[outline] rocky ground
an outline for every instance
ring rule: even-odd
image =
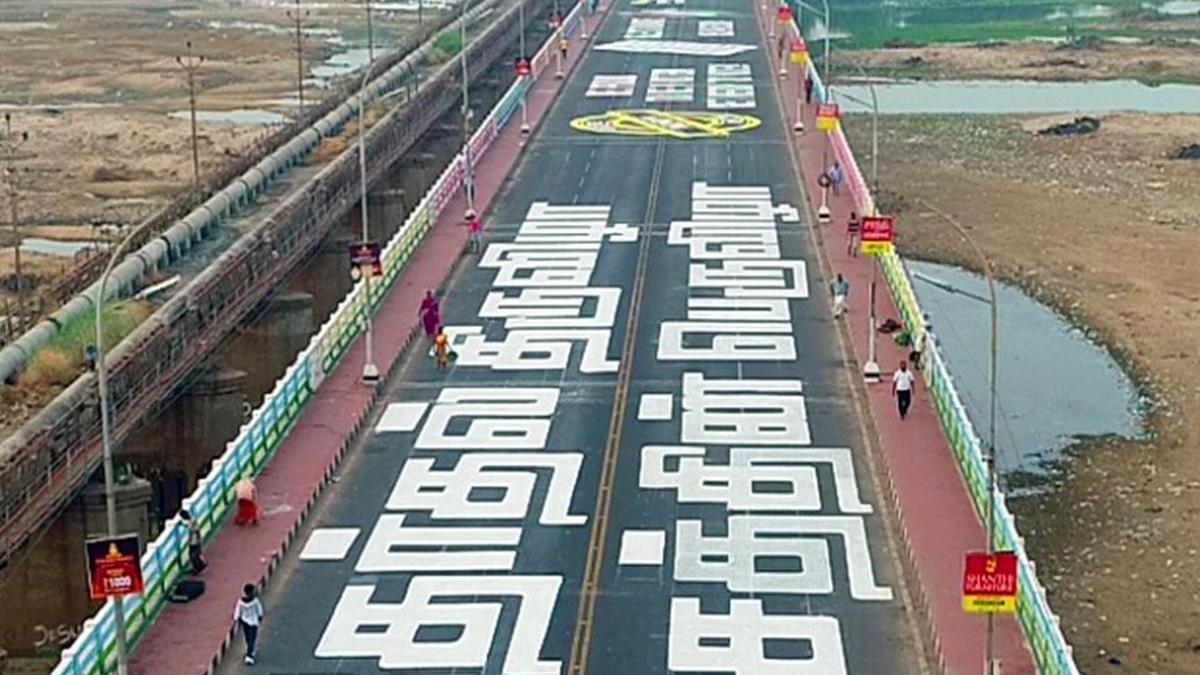
[[[1079,443],[1052,478],[1054,489],[1042,496],[1014,501],[1021,528],[1084,673],[1112,672],[1117,663],[1126,672],[1181,675],[1200,672],[1200,579],[1192,572],[1200,562],[1200,461],[1200,384],[1193,375],[1200,363],[1200,200],[1200,162],[1168,158],[1177,148],[1200,141],[1200,116],[1103,115],[1098,133],[1075,137],[1043,137],[1033,132],[1064,119],[1060,117],[895,116],[883,119],[880,160],[883,205],[899,217],[899,247],[907,255],[977,267],[967,248],[923,202],[947,212],[965,225],[1006,277],[1092,331],[1125,363],[1152,401],[1147,420],[1149,436],[1144,442],[1107,440]],[[869,120],[854,116],[846,123],[860,162],[869,166]]]

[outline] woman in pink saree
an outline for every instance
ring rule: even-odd
[[[440,304],[432,290],[428,290],[426,295],[421,304],[419,314],[422,321],[424,331],[428,339],[432,341],[435,337],[441,322],[440,315]]]

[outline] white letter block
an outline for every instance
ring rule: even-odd
[[[385,507],[393,511],[429,511],[432,518],[471,520],[522,520],[528,516],[539,470],[550,470],[549,484],[538,522],[544,526],[585,524],[588,516],[569,513],[583,459],[582,452],[557,452],[553,453],[513,453],[463,454],[458,458],[456,466],[447,470],[435,470],[433,458],[410,458],[405,464]],[[503,490],[503,497],[494,501],[470,501],[470,494],[474,488],[494,488]]]
[[[719,267],[710,267],[702,263],[689,264],[689,288],[723,288],[726,297],[756,297],[805,298],[809,296],[805,262],[800,260],[724,260]]]
[[[558,389],[525,387],[461,388],[450,387],[442,390],[436,403],[431,410],[415,444],[416,448],[425,450],[464,449],[503,450],[544,449],[551,423],[549,418],[555,411],[559,394]],[[465,435],[446,435],[452,420],[456,418],[470,418]]]
[[[505,649],[504,673],[516,675],[559,675],[562,661],[541,659],[540,655],[561,583],[560,576],[473,576],[419,576],[412,578],[402,603],[370,602],[376,587],[372,585],[351,585],[346,587],[316,648],[315,656],[328,659],[376,658],[381,670],[450,669],[482,669],[486,664],[493,644],[501,634],[501,597],[520,597],[520,607],[507,644],[496,644],[497,649]],[[462,633],[452,641],[416,641],[419,629],[447,626],[460,629]]]
[[[811,436],[800,380],[706,380],[702,373],[685,373],[683,377],[683,406],[681,442],[708,445],[806,445],[811,443]]]
[[[718,672],[739,675],[848,675],[838,619],[827,616],[797,615],[765,615],[760,600],[730,600],[730,614],[701,614],[699,598],[672,598],[670,618],[668,668],[673,672]],[[779,659],[766,657],[765,640],[807,641],[812,657],[805,659]]]
[[[357,562],[355,570],[361,573],[409,572],[512,571],[522,530],[518,527],[470,527],[406,526],[404,514],[383,514],[378,519]],[[460,547],[485,547],[490,550],[447,550]]]
[[[659,344],[656,358],[663,361],[713,361],[793,361],[797,357],[791,323],[751,323],[735,324],[719,322],[665,321],[660,326]],[[691,335],[708,336],[709,346],[684,346],[685,337]]]

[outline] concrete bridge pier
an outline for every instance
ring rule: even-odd
[[[68,506],[60,517],[0,577],[0,597],[4,598],[4,611],[0,613],[0,649],[10,657],[53,656],[70,644],[83,623],[100,605],[90,600],[85,555],[85,540],[108,535],[104,486],[98,474]],[[137,534],[144,548],[152,535],[150,507],[153,489],[149,481],[132,474],[126,474],[118,480],[115,488],[118,528],[121,534]]]
[[[267,301],[266,311],[236,338],[230,348],[225,350],[221,357],[221,366],[248,372],[246,392],[249,400],[254,406],[272,389],[299,352],[306,346],[317,328],[313,310],[315,296],[308,291],[288,290],[276,294]]]
[[[244,418],[247,378],[246,372],[232,369],[211,369],[198,376],[191,386],[158,417],[138,430],[119,450],[119,461],[133,464],[140,474],[146,476],[153,488],[153,509],[160,523],[178,511],[184,498],[195,488],[198,478],[206,474],[211,461],[222,452],[226,444],[235,438]]]

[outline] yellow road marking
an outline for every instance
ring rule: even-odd
[[[683,140],[696,139],[726,139],[733,133],[753,130],[761,125],[761,119],[752,116],[734,113],[699,111],[672,111],[637,109],[633,110],[611,110],[601,114],[580,117],[571,121],[570,126],[577,131],[601,134],[654,137],[669,137]]]

